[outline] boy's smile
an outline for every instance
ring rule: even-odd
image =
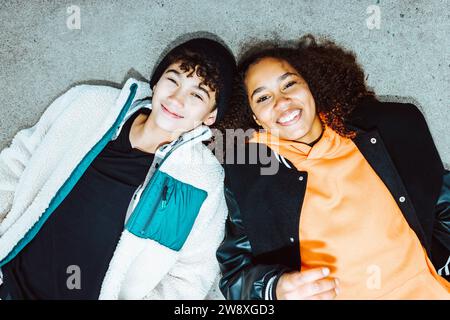
[[[177,113],[173,112],[166,107],[162,104],[161,105],[162,109],[165,114],[166,114],[170,117],[176,119],[178,119],[185,118]]]

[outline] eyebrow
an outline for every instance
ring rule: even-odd
[[[278,76],[277,82],[280,82],[284,80],[290,76],[294,76],[298,75],[292,72],[287,72],[279,77]],[[267,88],[263,86],[261,87],[259,87],[253,91],[250,98],[253,99],[253,96]]]
[[[170,69],[165,72],[166,73],[170,73],[171,72],[177,74],[175,75],[180,75],[182,74],[178,71],[174,69]]]
[[[198,88],[203,91],[205,92],[208,97],[209,99],[210,97],[210,95],[208,91],[204,88],[199,85]]]
[[[211,98],[209,92],[199,84],[197,87],[199,89],[203,91],[208,97],[209,98]],[[180,75],[182,74],[178,71],[174,69],[170,69],[165,72],[165,73],[169,73],[171,72],[177,74],[175,75]]]

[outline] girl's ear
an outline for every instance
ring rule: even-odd
[[[253,113],[253,118],[256,123],[261,127],[263,126],[261,124],[255,115]]]
[[[216,109],[212,111],[212,112],[208,114],[206,118],[203,122],[205,125],[210,126],[216,121],[217,115],[217,107]]]

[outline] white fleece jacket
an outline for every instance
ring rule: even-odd
[[[131,85],[135,83],[138,87],[134,101],[151,95],[150,85],[130,78],[121,90],[105,86],[80,85],[73,88],[55,100],[46,110],[35,126],[17,132],[10,146],[0,152],[0,261],[4,259],[40,218],[52,199],[82,159],[113,125],[128,97]],[[217,286],[220,268],[214,254],[224,235],[224,224],[227,212],[223,189],[224,171],[212,153],[200,141],[176,148],[159,169],[181,181],[208,192],[208,196],[202,205],[188,238],[179,251],[172,250],[153,240],[138,237],[124,229],[102,284],[100,299],[186,299],[223,298]]]

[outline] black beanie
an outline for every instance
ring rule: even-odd
[[[231,98],[233,78],[236,72],[236,61],[230,50],[220,43],[214,40],[205,38],[196,38],[183,43],[169,51],[154,70],[150,82],[151,89],[153,88],[169,65],[175,61],[171,61],[170,56],[177,55],[177,53],[186,50],[192,53],[202,56],[207,56],[209,60],[217,63],[219,73],[218,94],[216,97],[217,117],[216,123],[222,119],[224,115]]]

